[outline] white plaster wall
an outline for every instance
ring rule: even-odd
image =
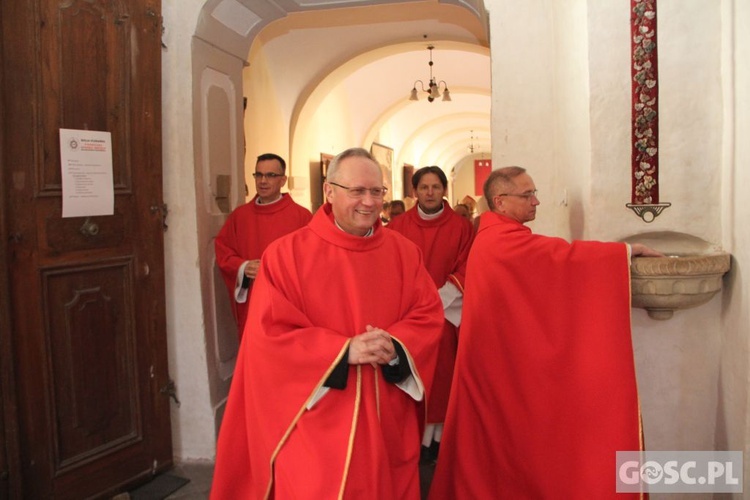
[[[722,241],[721,179],[722,163],[721,2],[659,0],[659,18],[661,106],[661,198],[674,204],[649,226],[624,207],[630,196],[630,59],[629,2],[575,1],[570,2],[489,0],[491,28],[493,95],[493,158],[495,167],[516,163],[529,169],[544,197],[534,229],[537,233],[607,240],[645,231],[666,230],[687,232],[716,243]],[[732,421],[726,432],[743,435],[734,441],[744,449],[746,429],[747,398],[741,396],[736,409],[723,416],[719,401],[735,391],[727,389],[720,397],[719,388],[726,377],[735,378],[735,389],[747,383],[747,370],[733,365],[746,363],[746,356],[733,352],[734,360],[722,359],[723,340],[728,332],[722,330],[721,316],[726,313],[726,294],[697,309],[677,312],[669,322],[652,321],[642,310],[633,311],[633,334],[647,448],[656,449],[714,449],[718,415]],[[746,333],[746,304],[732,314],[729,323]],[[550,207],[560,196],[560,189],[567,188],[569,207]],[[503,48],[524,47],[507,54]]]
[[[193,146],[191,60],[191,45],[199,11],[204,4],[203,0],[163,0],[162,7],[165,29],[163,40],[167,48],[162,53],[162,110],[164,198],[169,207],[168,230],[165,234],[166,289],[167,327],[170,373],[175,382],[181,406],[172,405],[173,448],[175,459],[213,458],[215,451],[213,421],[208,389],[204,340],[204,319],[202,315],[198,261],[195,184],[193,161]]]
[[[676,230],[696,235],[714,243],[721,243],[720,207],[722,148],[722,107],[721,68],[722,43],[721,2],[701,0],[662,0],[659,4],[659,15],[660,147],[660,178],[662,185],[662,200],[674,203],[668,210],[673,212],[664,222]]]
[[[549,192],[540,193],[543,205],[543,217],[554,218],[557,236],[569,239],[582,239],[584,231],[585,211],[590,202],[590,186],[588,182],[592,168],[591,159],[591,131],[589,81],[590,76],[589,59],[586,55],[588,48],[588,15],[586,2],[581,0],[573,2],[554,2],[555,77],[554,82],[555,104],[550,114],[555,123],[556,130],[554,146],[555,156],[555,169],[552,188]]]
[[[486,0],[486,5],[490,13],[492,84],[492,148],[493,168],[516,165],[527,168],[541,194],[554,192],[555,160],[555,108],[554,69],[555,65],[553,4],[552,0],[528,0],[521,2],[510,0]],[[538,218],[532,225],[535,231],[545,234],[555,234],[557,229],[551,207],[546,207],[547,201],[543,199]]]
[[[309,99],[301,110],[294,134],[294,139],[291,156],[295,165],[303,165],[302,170],[307,169],[308,173],[299,173],[304,176],[305,198],[299,202],[310,204],[311,194],[307,188],[310,184],[311,171],[319,169],[320,153],[335,155],[348,148],[356,146],[369,147],[362,144],[362,136],[354,132],[352,113],[349,97],[340,90],[333,90],[324,97]]]
[[[722,22],[725,29],[723,35],[724,118],[725,128],[722,169],[722,184],[723,245],[732,255],[732,268],[725,281],[725,291],[722,298],[721,369],[719,380],[719,400],[715,441],[718,449],[747,450],[750,441],[748,388],[750,373],[748,369],[750,344],[750,303],[747,281],[750,277],[750,232],[747,221],[750,216],[750,205],[746,202],[750,192],[750,145],[746,139],[750,134],[750,28],[750,3],[743,0],[722,2]],[[744,491],[750,491],[750,461],[746,453],[744,465]]]
[[[602,71],[600,82],[603,102],[607,93],[618,101],[604,108],[621,111],[597,116],[599,122],[591,129],[602,138],[594,141],[594,155],[602,159],[603,169],[592,169],[592,234],[615,238],[638,232],[661,230],[686,232],[716,243],[721,241],[720,227],[721,109],[720,63],[721,59],[720,3],[711,2],[659,2],[658,20],[660,103],[660,166],[661,200],[674,203],[652,223],[646,225],[622,207],[629,186],[629,127],[617,129],[622,117],[629,117],[630,98],[618,99],[614,81],[604,84],[608,70]],[[655,449],[697,450],[714,449],[721,366],[721,297],[717,296],[710,303],[693,310],[678,312],[672,320],[660,322],[649,319],[642,310],[634,310],[633,319],[634,342],[647,448]],[[599,11],[594,25],[603,32],[617,33],[617,27],[626,26],[629,12]],[[603,69],[617,57],[600,55]],[[592,40],[592,50],[603,45]],[[623,136],[628,139],[624,149],[621,143]],[[625,61],[631,55],[624,52]],[[706,72],[695,78],[691,75]]]
[[[452,189],[450,201],[452,206],[460,202],[467,195],[472,197],[476,202],[482,194],[475,194],[475,182],[474,159],[488,158],[488,155],[474,154],[464,158],[454,167],[455,171],[455,178],[452,185]]]
[[[369,149],[369,144],[363,144],[363,134],[357,131],[352,122],[357,109],[352,109],[350,100],[345,93],[336,90],[331,92],[318,104],[308,105],[313,109],[305,109],[304,114],[308,119],[296,131],[307,139],[303,149],[314,154],[309,160],[318,160],[320,156],[316,153],[324,153],[337,154],[350,147],[364,147]]]
[[[402,139],[394,128],[390,123],[387,123],[378,130],[376,135],[372,138],[372,142],[376,142],[393,148],[393,162],[391,176],[391,186],[390,191],[392,200],[399,199],[403,199],[403,165],[396,145],[402,143]],[[367,133],[360,135],[360,140],[364,147],[369,147],[370,142]]]
[[[720,341],[722,334],[719,323],[721,311],[721,299],[718,295],[707,304],[690,310],[677,311],[672,319],[665,321],[652,320],[643,310],[633,309],[632,324],[637,376],[641,403],[646,448],[656,450],[714,450],[714,430],[716,426],[720,361]]]
[[[243,94],[247,99],[247,107],[244,118],[246,147],[245,164],[246,183],[248,187],[248,199],[255,195],[255,184],[251,174],[254,170],[257,156],[266,153],[274,153],[283,157],[287,163],[287,176],[299,176],[301,169],[294,165],[290,157],[288,121],[283,118],[282,107],[263,47],[262,41],[258,40],[252,46],[249,59],[252,63],[246,68],[243,74]],[[294,198],[299,204],[305,201]]]
[[[653,223],[646,224],[624,207],[630,197],[630,62],[629,3],[612,4],[592,1],[589,5],[592,132],[592,167],[588,186],[591,202],[586,206],[584,235],[596,239],[614,239],[645,231],[678,231],[695,235],[715,243],[720,243],[721,92],[720,79],[721,43],[720,32],[720,2],[690,1],[659,1],[658,6],[660,181],[660,201],[673,203]],[[633,334],[646,444],[649,449],[697,450],[714,448],[719,383],[721,330],[720,326],[721,298],[716,296],[710,303],[693,310],[680,311],[669,321],[653,321],[641,310],[633,310]]]
[[[590,72],[591,158],[591,170],[585,190],[590,193],[589,202],[584,205],[583,238],[613,239],[648,230],[663,230],[667,225],[664,213],[649,228],[629,210],[624,205],[630,202],[631,130],[630,13],[630,2],[604,2],[588,1],[589,35],[588,55]],[[662,193],[665,200],[668,194]]]
[[[714,243],[720,243],[720,175],[722,138],[721,89],[721,2],[701,0],[659,0],[658,6],[659,124],[660,145],[659,160],[660,201],[673,203],[653,222],[646,225],[624,206],[630,199],[630,126],[631,110],[629,2],[589,2],[589,42],[591,77],[592,149],[591,196],[584,236],[590,238],[615,239],[646,231],[680,231],[698,236]]]

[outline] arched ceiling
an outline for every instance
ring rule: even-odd
[[[472,142],[476,152],[490,153],[490,59],[483,0],[428,0],[417,2],[370,0],[277,0],[272,4],[286,13],[272,13],[266,0],[211,0],[206,5],[215,4],[210,21],[204,19],[204,27],[217,20],[232,27],[232,31],[254,41],[246,56],[252,64],[253,50],[260,46],[283,106],[282,113],[288,114],[290,135],[294,134],[304,108],[313,109],[329,95],[343,96],[357,112],[354,135],[362,138],[362,146],[386,140],[395,153],[395,164],[438,165],[448,172],[463,159],[471,155],[467,148]],[[429,45],[433,45],[433,76],[449,85],[452,101],[444,102],[439,98],[430,104],[421,91],[419,101],[408,101],[415,80],[429,81]]]
[[[482,149],[489,152],[490,118],[490,66],[488,49],[469,44],[435,41],[433,53],[433,75],[438,82],[445,81],[450,91],[452,101],[447,102],[439,98],[430,103],[418,83],[419,101],[407,100],[417,79],[429,81],[429,52],[424,43],[399,46],[400,52],[389,57],[379,59],[351,73],[342,84],[352,93],[353,99],[362,99],[363,95],[377,94],[379,105],[369,109],[365,117],[368,125],[364,142],[365,146],[380,137],[386,137],[396,153],[396,163],[410,163],[416,166],[439,165],[447,170],[467,154],[471,136],[476,137],[475,146],[482,137],[486,141]],[[373,86],[372,82],[380,82]]]
[[[429,80],[429,52],[425,42],[390,45],[384,49],[368,52],[346,63],[324,78],[307,99],[306,104],[316,108],[316,101],[334,93],[348,95],[349,108],[357,110],[357,133],[366,148],[373,142],[382,142],[394,149],[396,165],[407,163],[417,166],[438,165],[448,171],[470,153],[468,147],[473,143],[475,151],[490,152],[490,73],[489,50],[475,45],[445,41],[433,41],[433,76],[439,81],[446,81],[452,100],[447,102],[439,98],[430,103],[426,98],[426,93],[419,92],[419,101],[410,101],[409,96],[416,79]]]
[[[451,26],[472,25],[472,35],[483,45],[488,45],[488,19],[483,0],[424,0],[416,1],[392,0],[206,0],[196,27],[195,36],[211,43],[221,50],[238,57],[244,58],[256,36],[272,22],[301,13],[305,14],[325,11],[326,17],[331,10],[348,10],[355,19],[358,12],[368,11],[368,17],[375,8],[381,11],[374,17],[397,19],[401,21],[418,18],[425,21],[437,19],[432,15],[423,15],[424,10],[434,10],[435,6],[456,8],[443,9],[443,14],[447,13],[448,18],[436,18],[445,25],[444,31],[449,31]],[[394,38],[402,36],[397,30],[389,34]],[[465,20],[468,15],[476,21],[468,24]],[[404,8],[414,14],[402,16]]]

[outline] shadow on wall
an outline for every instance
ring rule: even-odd
[[[570,234],[571,240],[578,240],[583,239],[585,226],[583,206],[579,197],[574,197],[572,202],[568,205],[569,223]]]

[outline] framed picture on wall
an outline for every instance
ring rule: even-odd
[[[409,164],[404,164],[403,171],[403,197],[405,198],[414,196],[412,183],[412,179],[414,174],[414,166]]]
[[[380,164],[383,174],[383,184],[388,190],[384,200],[389,201],[392,199],[392,181],[393,159],[393,149],[378,143],[372,143],[371,148],[371,153],[375,159]]]
[[[320,197],[314,208],[317,210],[320,206],[326,202],[325,196],[324,187],[323,187],[327,177],[327,171],[331,161],[334,157],[334,155],[324,153],[320,153],[320,168],[319,172],[320,176],[320,183],[318,188],[318,192]]]

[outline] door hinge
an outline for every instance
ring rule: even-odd
[[[173,399],[179,409],[180,405],[181,407],[181,403],[177,397],[176,386],[174,381],[170,378],[168,382],[165,386],[160,389],[160,393],[168,396]]]
[[[168,204],[164,203],[160,205],[152,205],[150,208],[151,213],[154,214],[158,212],[161,214],[163,232],[164,231],[165,233],[168,229],[166,222],[169,210],[168,209]]]

